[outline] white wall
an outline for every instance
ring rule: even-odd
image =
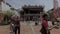
[[[10,7],[5,4],[2,2],[2,11],[5,11],[10,10]]]

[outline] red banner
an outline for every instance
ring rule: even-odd
[[[55,9],[57,10],[54,10],[54,15],[56,18],[60,18],[60,10],[59,9]]]

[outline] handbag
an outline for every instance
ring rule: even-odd
[[[40,31],[42,33],[45,31],[41,28]]]
[[[48,29],[47,34],[50,34],[50,30],[49,31]]]

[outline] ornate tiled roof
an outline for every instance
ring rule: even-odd
[[[30,9],[40,9],[45,7],[40,5],[39,6],[35,5],[36,6],[28,5],[29,6],[25,5],[21,8]]]

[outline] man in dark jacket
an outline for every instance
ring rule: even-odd
[[[18,34],[20,34],[20,17],[16,16],[18,17],[15,19],[15,34],[17,34],[17,30],[18,32]]]

